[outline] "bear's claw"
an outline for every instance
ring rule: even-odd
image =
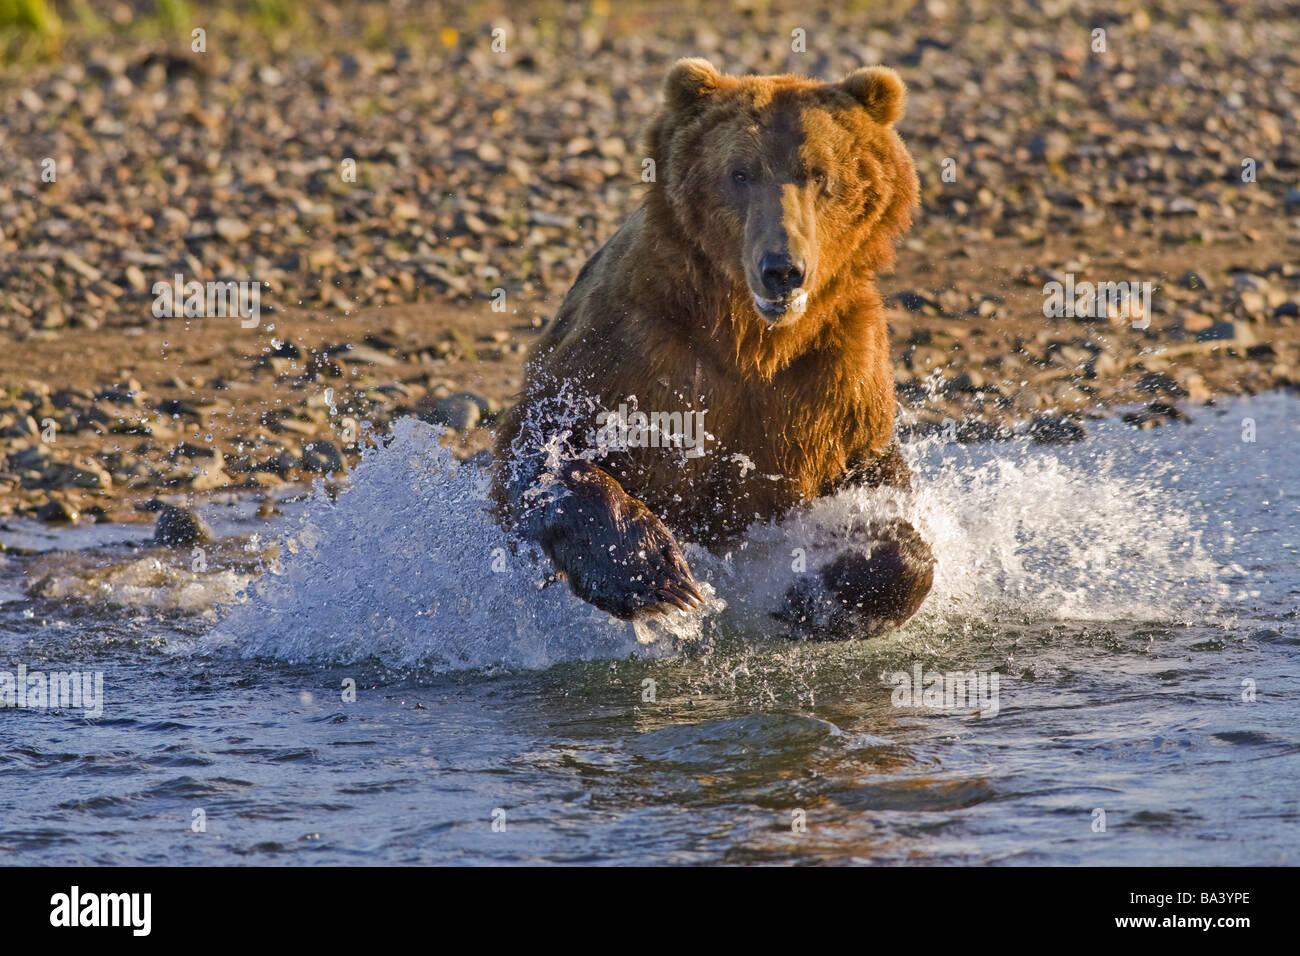
[[[685,582],[679,585],[669,584],[659,589],[658,594],[667,602],[684,611],[694,610],[702,606],[704,602],[703,597],[691,582]]]
[[[579,597],[615,616],[627,620],[646,614],[694,610],[705,603],[685,558],[671,532],[641,501],[627,494],[613,477],[587,461],[568,464],[559,476],[567,494],[553,500],[533,520],[535,536]]]

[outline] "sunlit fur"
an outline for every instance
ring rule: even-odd
[[[540,437],[519,434],[530,409],[565,380],[609,410],[634,397],[642,410],[705,411],[704,425],[714,437],[701,458],[682,458],[658,448],[632,449],[596,462],[683,537],[718,545],[754,519],[774,516],[835,486],[850,466],[879,457],[892,440],[895,400],[886,328],[875,274],[892,263],[894,239],[907,228],[919,193],[913,162],[892,124],[901,114],[905,91],[894,72],[881,68],[858,71],[842,82],[826,83],[795,76],[723,76],[701,59],[676,63],[665,82],[664,105],[648,126],[645,149],[657,172],[644,204],[585,266],[534,354],[523,396],[502,427],[499,451],[507,458]],[[757,313],[746,265],[784,236],[810,260],[806,311],[784,315],[775,325]],[[738,188],[732,173],[741,164],[754,172],[752,186]],[[813,170],[826,172],[824,186],[810,180]],[[735,453],[747,457],[754,467],[743,471]],[[498,497],[511,506],[499,482]]]

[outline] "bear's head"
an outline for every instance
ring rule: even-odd
[[[914,164],[893,124],[902,114],[906,90],[895,71],[882,67],[863,68],[832,84],[795,76],[727,76],[702,59],[681,59],[666,76],[663,107],[647,129],[647,148],[656,170],[656,200],[669,211],[682,236],[694,241],[714,265],[748,290],[755,313],[767,327],[792,326],[834,285],[878,270],[893,261],[893,240],[907,227],[919,193]]]

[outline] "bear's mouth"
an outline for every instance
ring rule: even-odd
[[[808,295],[805,289],[797,288],[778,299],[767,299],[750,290],[755,308],[760,316],[771,324],[777,324],[790,315],[804,312],[806,308]]]

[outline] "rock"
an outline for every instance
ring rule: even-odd
[[[1067,344],[1061,346],[1056,352],[1054,356],[1047,356],[1051,364],[1059,365],[1073,369],[1082,368],[1093,360],[1094,354],[1091,350]]]
[[[479,401],[474,396],[462,393],[439,400],[427,418],[431,423],[444,425],[457,432],[467,431],[477,426],[481,418],[482,412]]]
[[[187,441],[182,441],[176,445],[167,453],[167,457],[174,461],[178,458],[183,457],[191,459],[210,459],[215,458],[216,453],[213,448],[194,444]]]
[[[9,469],[16,472],[21,472],[31,470],[45,470],[53,465],[53,452],[49,446],[42,443],[19,449],[11,453],[7,459]]]
[[[274,420],[270,427],[277,432],[288,432],[305,437],[314,436],[318,430],[318,426],[314,422],[304,421],[291,416]]]
[[[96,463],[89,461],[83,461],[77,464],[56,466],[47,473],[47,481],[53,487],[76,487],[90,489],[106,490],[112,488],[112,480],[110,474]]]
[[[1009,439],[1013,437],[1013,432],[1006,426],[998,423],[976,418],[965,418],[957,425],[956,438],[959,443],[968,444],[990,441],[1000,441]]]
[[[1180,326],[1185,332],[1195,334],[1209,328],[1213,323],[1213,319],[1206,315],[1190,310],[1181,310],[1177,316]]]
[[[911,290],[906,290],[896,294],[893,298],[901,307],[910,312],[933,314],[938,314],[939,306],[936,301],[919,292]]]
[[[1197,333],[1196,340],[1201,342],[1214,341],[1226,341],[1241,345],[1251,345],[1255,343],[1255,336],[1246,323],[1236,321],[1226,320],[1213,323],[1210,327]]]
[[[33,113],[42,113],[45,109],[45,103],[31,88],[23,88],[18,95],[19,102],[28,110]]]
[[[216,220],[215,227],[216,234],[228,242],[235,243],[247,238],[251,233],[251,228],[243,220],[230,217],[220,217]]]
[[[1035,443],[1052,444],[1072,443],[1082,440],[1087,436],[1083,427],[1068,417],[1044,414],[1039,414],[1032,417],[1027,433]]]
[[[85,278],[92,282],[98,281],[102,276],[101,271],[88,263],[83,258],[68,250],[62,257],[62,263]]]
[[[336,351],[332,350],[333,357],[342,362],[350,364],[372,364],[380,366],[392,366],[398,364],[398,360],[388,354],[377,349],[364,346],[354,346],[350,345]]]
[[[94,400],[94,394],[83,389],[69,388],[60,388],[50,396],[50,402],[54,407],[64,409],[73,408],[77,402],[89,402]]]
[[[35,419],[29,415],[17,417],[14,423],[0,430],[0,437],[11,438],[33,437],[40,434],[40,429]]]
[[[269,368],[277,375],[285,375],[292,371],[294,367],[294,363],[291,359],[283,357],[267,354],[263,354],[256,362],[254,368]]]
[[[971,370],[961,372],[945,383],[943,387],[944,394],[948,396],[955,396],[961,393],[974,393],[980,390],[984,384],[983,376],[977,371]]]
[[[1199,373],[1193,372],[1186,377],[1184,385],[1187,395],[1191,400],[1201,402],[1208,401],[1211,397],[1211,393],[1205,382],[1204,377]]]
[[[133,292],[140,293],[146,292],[150,287],[147,278],[142,270],[137,265],[128,265],[124,271],[124,276],[128,285]]]
[[[195,491],[206,491],[224,487],[229,484],[231,479],[224,470],[224,458],[219,450],[213,449],[214,454],[211,459],[190,460],[193,476],[188,483],[190,488]]]
[[[161,511],[155,526],[154,541],[159,544],[177,546],[208,542],[212,540],[212,531],[193,509],[186,507],[167,506]]]
[[[117,385],[109,386],[100,389],[96,394],[97,401],[118,404],[140,405],[141,401],[142,390],[137,382],[129,382],[125,387]]]
[[[1270,283],[1265,277],[1245,272],[1235,272],[1233,276],[1233,288],[1239,291],[1252,291],[1264,293],[1268,292],[1271,287]]]
[[[1165,214],[1171,216],[1191,216],[1195,217],[1200,215],[1200,207],[1198,203],[1193,200],[1182,197],[1177,197],[1168,204],[1165,210]]]
[[[1183,412],[1178,407],[1168,403],[1162,402],[1151,402],[1147,407],[1151,413],[1163,416],[1168,419],[1188,422],[1192,420]]]
[[[329,474],[345,470],[346,465],[342,453],[333,442],[326,440],[317,440],[304,445],[301,460],[301,466],[305,471],[315,474]]]
[[[1138,391],[1157,394],[1162,393],[1182,397],[1187,395],[1187,391],[1171,376],[1162,372],[1148,372],[1140,377],[1135,387]]]
[[[60,499],[51,499],[36,510],[36,518],[42,521],[53,523],[66,523],[77,522],[79,515],[77,509],[67,502]]]
[[[1053,131],[1046,134],[1033,137],[1027,145],[1031,158],[1053,162],[1057,162],[1066,157],[1071,151],[1071,142],[1067,135],[1058,131]]]
[[[1164,402],[1155,401],[1150,403],[1144,408],[1137,411],[1125,413],[1121,416],[1123,421],[1142,429],[1149,429],[1158,426],[1167,421],[1190,421],[1189,417],[1175,406]]]
[[[253,469],[248,472],[245,481],[245,487],[256,488],[274,487],[283,484],[284,480],[277,474],[270,471]]]
[[[286,479],[293,470],[299,467],[299,459],[287,451],[282,451],[271,455],[261,462],[254,465],[249,476],[255,479],[259,473],[270,473],[276,475],[282,479]]]
[[[1237,300],[1243,312],[1249,316],[1261,316],[1267,313],[1268,305],[1268,299],[1266,295],[1256,291],[1243,291],[1238,294]]]

